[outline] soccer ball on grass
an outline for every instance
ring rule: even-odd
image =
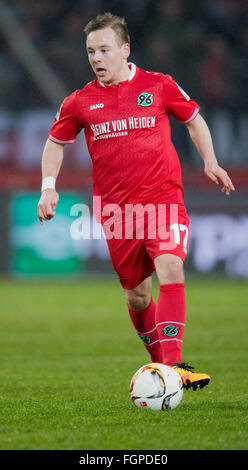
[[[159,363],[150,363],[142,367],[136,372],[132,378],[130,386],[130,393],[133,403],[140,408],[149,408],[155,410],[171,410],[177,407],[182,400],[183,392],[183,384],[180,375],[172,367]]]

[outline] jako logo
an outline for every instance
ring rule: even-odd
[[[90,105],[90,110],[92,110],[102,108],[104,107],[104,104],[102,103],[98,103],[100,104],[96,104]]]

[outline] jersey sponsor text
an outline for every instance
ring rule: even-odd
[[[136,129],[147,128],[155,127],[156,121],[155,116],[135,117],[131,116],[127,118],[129,119],[124,119],[104,122],[95,124],[91,124],[90,126],[94,134],[94,137],[98,137],[102,135],[109,134],[114,137],[116,132],[119,132],[118,136],[127,135],[127,132],[121,132],[123,131],[127,131],[132,129]]]

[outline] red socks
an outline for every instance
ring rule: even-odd
[[[161,285],[155,316],[156,326],[162,352],[162,362],[167,365],[172,366],[174,362],[181,363],[181,352],[183,340],[183,333],[184,329],[186,309],[184,283],[171,284]]]
[[[138,334],[142,340],[149,354],[152,362],[159,362],[171,366],[176,362],[181,364],[181,353],[182,347],[186,308],[184,283],[171,284],[161,285],[157,305],[157,307],[152,298],[149,305],[146,309],[139,311],[134,311],[128,306],[130,317],[135,328]]]
[[[130,317],[135,328],[139,336],[144,343],[145,347],[150,355],[152,362],[163,362],[162,353],[161,349],[158,335],[155,323],[155,319],[156,305],[152,298],[149,306],[143,310],[139,311],[130,310],[132,309],[128,306]]]

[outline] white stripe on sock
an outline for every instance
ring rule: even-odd
[[[156,324],[156,327],[163,324],[167,323],[174,324],[178,324],[184,326],[185,324],[184,323],[176,322],[172,320],[168,321],[166,321]]]
[[[177,339],[171,338],[173,339],[168,339],[160,340],[160,343],[167,341],[178,341],[182,343],[183,341],[179,339]]]
[[[149,331],[145,332],[136,332],[140,335],[146,335],[150,333],[151,333],[156,330],[156,326],[155,328]]]
[[[156,340],[153,342],[145,345],[149,347],[150,346],[160,341],[158,340],[160,339]]]

